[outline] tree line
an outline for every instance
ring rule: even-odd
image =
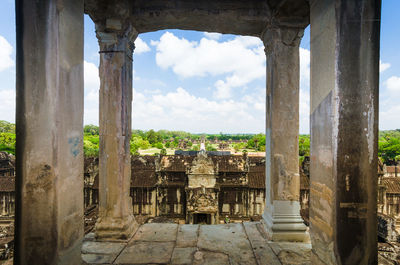
[[[206,143],[206,150],[211,151],[218,150],[213,142],[224,143],[230,142],[232,148],[236,151],[246,152],[248,150],[260,151],[261,152],[265,151],[266,143],[265,134],[226,134],[222,133],[216,134],[195,134],[183,131],[156,130],[132,130],[131,142],[131,154],[138,154],[139,149],[144,150],[151,148],[155,148],[160,149],[160,154],[166,154],[166,149],[180,149],[180,142],[184,142],[187,150],[199,151],[199,146],[198,142],[203,138]],[[384,163],[390,165],[397,164],[400,160],[400,129],[395,130],[379,131],[379,145],[378,154]],[[9,153],[15,154],[15,144],[16,140],[15,133],[15,124],[0,120],[0,151],[5,151]],[[99,127],[94,125],[86,125],[84,128],[84,136],[83,145],[85,156],[98,156],[99,148]],[[310,135],[299,135],[299,156],[301,162],[305,157],[310,155]]]

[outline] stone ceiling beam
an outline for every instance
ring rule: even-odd
[[[236,0],[228,1],[218,0],[214,1],[176,0],[172,1],[152,0],[123,1],[101,0],[85,0],[85,12],[90,15],[94,22],[97,23],[107,18],[111,18],[126,17],[134,26],[138,33],[142,33],[166,29],[171,29],[194,30],[261,37],[266,25],[273,24],[280,24],[292,27],[306,27],[309,23],[309,4],[307,0],[292,0],[266,1],[256,0],[242,1]]]

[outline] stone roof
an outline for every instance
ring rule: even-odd
[[[266,180],[265,175],[265,171],[263,172],[249,172],[248,175],[248,184],[249,188],[256,188],[265,189],[265,184]]]
[[[308,176],[302,172],[300,172],[300,189],[303,190],[309,190],[310,185],[309,176]]]
[[[248,179],[248,184],[250,188],[256,188],[265,189],[266,184],[265,165],[265,157],[248,157],[249,168]]]
[[[172,155],[174,156],[162,156],[160,160],[160,170],[163,171],[177,172],[181,171],[182,172],[186,172],[186,168],[190,165],[195,157],[196,156],[194,156]]]
[[[154,187],[157,182],[157,179],[155,169],[156,168],[155,164],[156,156],[132,156],[131,164],[132,170],[131,183],[131,187]]]
[[[397,173],[395,172],[399,173],[400,176],[400,166],[386,166],[386,169],[387,173]]]
[[[0,177],[0,192],[14,192],[15,190],[15,178],[13,177]]]
[[[233,156],[212,156],[213,162],[218,165],[218,171],[221,172],[242,172],[246,170],[245,167],[246,162],[243,158],[243,156],[235,156],[231,155]]]
[[[389,178],[384,178],[382,179],[383,183],[387,188],[386,193],[399,194],[400,194],[400,178],[398,177],[393,177]]]

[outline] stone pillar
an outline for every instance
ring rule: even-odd
[[[122,28],[121,24],[114,21],[107,21],[106,27],[96,26],[100,49],[100,78],[101,82],[100,91],[100,141],[99,164],[99,217],[96,227],[96,239],[113,240],[128,240],[138,227],[133,215],[132,200],[130,196],[131,170],[130,144],[131,130],[132,82],[132,54],[137,33],[132,27]]]
[[[83,22],[84,0],[63,1],[59,0],[44,0],[40,1],[16,0],[17,57],[16,114],[16,202],[15,245],[14,264],[81,264],[81,244],[84,233],[83,224],[83,102],[84,97],[83,82]]]
[[[299,44],[304,30],[297,28],[270,27],[262,35],[267,57],[267,69],[266,132],[266,206],[263,216],[265,227],[271,240],[278,241],[297,241],[306,242],[310,239],[300,214],[299,196],[300,190],[298,138],[299,130]]]
[[[3,206],[2,210],[2,214],[3,216],[7,215],[6,206],[6,193],[4,193],[3,196],[3,201],[2,206]]]
[[[310,195],[310,227],[312,246],[312,264],[377,264],[377,173],[378,107],[379,66],[380,26],[381,0],[362,0],[358,1],[338,0],[311,0],[311,9],[311,159],[310,172],[311,176]]]

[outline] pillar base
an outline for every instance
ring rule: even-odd
[[[133,215],[129,215],[128,217],[120,218],[107,217],[103,217],[99,218],[95,226],[95,237],[97,241],[111,241],[124,242],[129,240],[135,233],[139,226],[135,219],[134,219]]]
[[[297,201],[274,201],[272,207],[266,208],[263,215],[262,221],[261,221],[267,234],[269,240],[274,241],[278,241],[301,242],[308,243],[310,242],[310,238],[307,227],[304,223],[300,215],[300,203]]]

